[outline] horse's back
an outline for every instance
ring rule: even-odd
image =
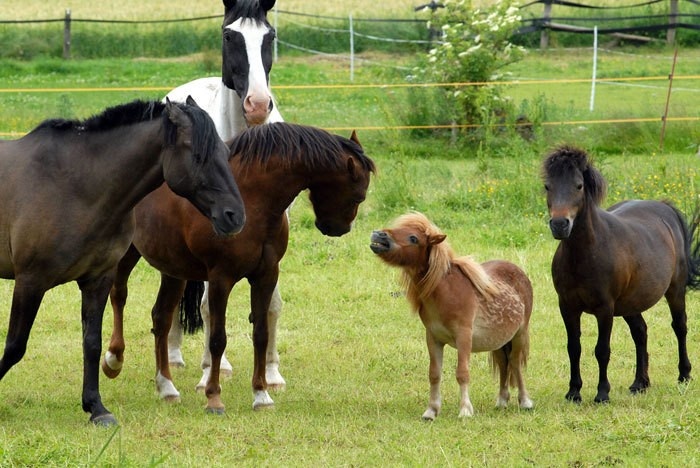
[[[610,235],[615,238],[615,245],[619,252],[626,252],[644,267],[648,267],[650,272],[676,269],[677,263],[685,263],[686,241],[686,234],[687,228],[681,214],[669,204],[664,202],[648,200],[627,200],[611,206],[607,211],[611,216],[607,219],[610,229]]]
[[[525,322],[528,322],[532,311],[534,298],[533,288],[529,278],[523,269],[511,262],[503,260],[491,260],[482,264],[483,267],[490,276],[501,285],[505,285],[513,289],[522,303],[525,316]]]
[[[170,91],[166,96],[170,100],[176,102],[186,102],[187,97],[191,96],[199,106],[206,111],[209,115],[213,115],[218,112],[219,93],[222,82],[220,77],[206,77],[194,80],[177,87]]]

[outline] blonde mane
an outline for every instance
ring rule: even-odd
[[[416,311],[420,308],[420,303],[432,294],[443,279],[449,272],[452,265],[456,265],[472,283],[479,294],[489,302],[499,291],[497,284],[493,281],[480,264],[468,256],[457,257],[454,251],[446,239],[439,243],[431,246],[426,273],[417,283],[413,279],[412,271],[403,268],[402,275],[402,284],[406,290],[408,299]],[[444,233],[421,213],[414,212],[402,216],[397,219],[394,228],[411,227],[419,230],[429,237],[444,236]]]

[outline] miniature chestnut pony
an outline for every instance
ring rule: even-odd
[[[391,229],[372,232],[370,249],[386,263],[401,268],[408,299],[425,326],[427,343],[430,358],[429,377],[431,390],[429,404],[422,417],[426,420],[434,420],[441,408],[440,384],[444,345],[448,344],[458,350],[456,376],[461,392],[459,417],[472,416],[474,411],[468,394],[470,357],[472,352],[490,351],[493,370],[498,373],[500,381],[496,403],[497,407],[505,407],[509,399],[509,384],[518,388],[519,406],[525,410],[534,406],[527,393],[523,377],[529,350],[529,323],[533,301],[532,286],[526,274],[515,265],[507,261],[495,260],[480,264],[469,257],[457,257],[441,231],[421,213],[409,213],[398,218]]]

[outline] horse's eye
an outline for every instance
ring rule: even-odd
[[[417,236],[413,235],[412,234],[409,238],[409,242],[412,244],[418,244],[419,241],[418,240]]]
[[[579,183],[577,186],[577,190],[580,191],[583,189],[583,184]]]

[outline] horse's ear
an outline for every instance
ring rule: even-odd
[[[428,239],[429,244],[432,245],[436,245],[441,243],[445,240],[447,236],[444,234],[439,234],[435,235],[430,235]]]
[[[355,130],[353,130],[351,136],[350,135],[350,140],[361,146],[361,145],[357,136],[357,134]]]
[[[260,5],[266,12],[270,10],[274,7],[275,3],[275,0],[261,0],[260,3]]]
[[[227,11],[231,9],[236,5],[237,1],[235,0],[223,0],[224,8],[225,6],[225,11]]]
[[[186,99],[186,104],[192,106],[200,108],[199,107],[199,106],[191,95],[188,95]]]
[[[349,157],[347,163],[348,171],[353,181],[357,181],[359,177],[358,170],[356,164],[353,157]]]
[[[166,112],[168,116],[169,120],[178,126],[185,127],[191,125],[189,118],[186,115],[184,111],[166,97]]]

